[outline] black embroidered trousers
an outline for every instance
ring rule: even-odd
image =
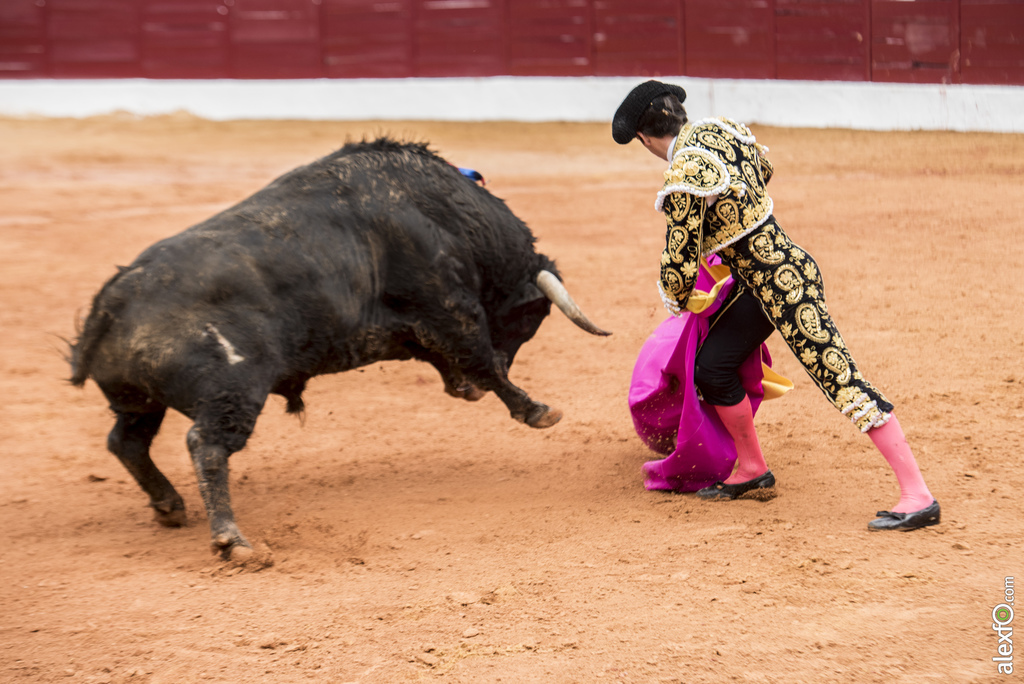
[[[735,277],[757,301],[761,310],[800,361],[811,378],[833,404],[863,432],[887,422],[893,406],[860,372],[827,307],[821,274],[812,256],[792,242],[772,216],[765,223],[719,252]]]

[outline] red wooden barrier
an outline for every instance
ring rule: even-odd
[[[650,75],[683,73],[681,42],[682,6],[677,0],[594,0],[593,5],[594,32],[593,37],[593,74],[602,76],[621,75]]]
[[[46,24],[50,75],[63,78],[88,77],[101,73],[108,77],[137,77],[142,75],[141,44],[141,18],[138,4],[132,0],[50,0],[45,4],[48,11]]]
[[[774,0],[688,0],[685,5],[686,13],[686,59],[688,75],[716,78],[776,78],[776,72]]]
[[[872,79],[880,81],[941,83],[959,83],[959,0],[917,0],[910,2],[899,0],[872,0]]]
[[[363,78],[514,75],[615,76],[689,75],[698,77],[953,83],[1024,84],[1024,0],[0,0],[0,78]]]
[[[309,0],[224,0],[224,4],[229,6],[229,33],[232,75],[237,78],[315,78],[323,75],[320,40],[320,3]]]
[[[508,73],[515,75],[585,76],[593,74],[593,57],[591,49],[591,38],[593,31],[590,3],[586,0],[511,0],[508,5]]]
[[[416,76],[429,77],[456,76],[488,76],[506,73],[503,40],[504,0],[414,0],[414,47],[415,51],[414,70]]]
[[[227,78],[231,75],[230,64],[228,9],[220,0],[145,0],[142,10],[142,70],[144,75],[151,78]]]
[[[414,32],[412,14],[413,0],[323,0],[322,17],[324,76],[340,78],[361,77],[377,78],[414,76],[413,55]]]
[[[964,83],[1024,84],[1024,0],[961,0],[961,41],[960,70]]]
[[[35,0],[10,0],[0,3],[0,75],[19,77],[40,77],[48,74],[47,59],[46,26],[43,8],[38,6]]]
[[[776,77],[782,79],[801,79],[855,81],[870,80],[870,5],[864,0],[776,0]]]

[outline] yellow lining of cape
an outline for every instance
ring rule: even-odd
[[[700,258],[700,265],[716,282],[710,292],[693,289],[686,304],[686,309],[695,314],[699,314],[712,305],[717,299],[720,291],[726,280],[731,274],[729,267],[724,264],[709,265],[704,258]],[[764,401],[779,398],[794,388],[793,382],[775,371],[769,366],[762,362],[762,370],[763,374],[762,385],[764,393]]]
[[[716,282],[710,292],[694,289],[691,292],[685,308],[692,313],[699,314],[714,304],[721,289],[725,284],[726,279],[731,275],[729,267],[724,264],[709,265],[705,259],[700,258],[700,268],[704,269]]]
[[[762,385],[765,401],[782,397],[785,393],[793,389],[794,385],[792,381],[776,372],[770,367],[762,362],[762,370],[763,374]]]

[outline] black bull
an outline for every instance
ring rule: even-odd
[[[170,527],[185,524],[184,500],[150,459],[149,449],[169,406],[194,421],[186,439],[210,522],[213,550],[226,558],[247,556],[251,547],[235,523],[228,486],[228,456],[244,447],[270,392],[286,397],[288,412],[301,412],[303,387],[312,376],[343,371],[380,361],[413,358],[429,362],[439,371],[448,394],[474,401],[490,390],[504,402],[515,419],[537,428],[553,425],[562,414],[532,399],[506,378],[517,349],[534,335],[554,302],[576,323],[593,334],[607,334],[585,319],[561,285],[553,261],[535,251],[533,234],[503,203],[422,145],[383,140],[350,144],[323,159],[289,172],[241,203],[151,247],[102,286],[71,350],[72,382],[79,387],[91,376],[105,394],[117,418],[107,444],[149,496],[157,521]]]

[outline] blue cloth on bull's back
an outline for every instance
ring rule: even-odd
[[[457,167],[460,173],[470,179],[474,181],[479,182],[486,184],[484,178],[481,173],[473,169],[462,167]]]

